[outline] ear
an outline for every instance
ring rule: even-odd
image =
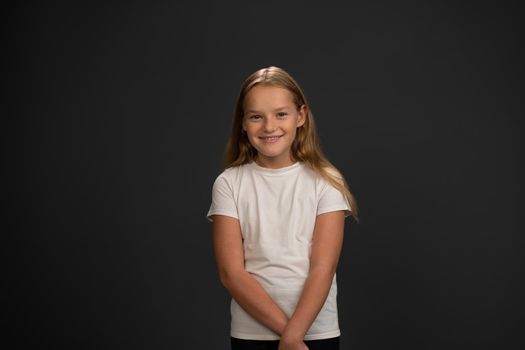
[[[306,121],[306,117],[308,112],[305,104],[303,104],[299,109],[298,113],[297,126],[298,127],[303,126]]]

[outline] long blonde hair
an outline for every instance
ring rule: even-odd
[[[272,66],[258,70],[251,75],[243,82],[235,107],[231,132],[226,147],[223,165],[224,169],[252,162],[256,159],[257,151],[250,143],[242,128],[242,123],[244,115],[244,99],[248,92],[258,84],[276,86],[289,90],[292,94],[294,103],[299,111],[302,105],[306,106],[307,117],[304,124],[297,128],[297,132],[291,148],[291,154],[294,161],[302,161],[317,173],[328,181],[347,198],[351,207],[351,214],[359,223],[356,201],[340,171],[326,158],[321,150],[313,116],[302,90],[294,79],[286,71],[277,67]]]

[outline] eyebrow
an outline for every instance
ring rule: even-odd
[[[281,107],[274,109],[274,111],[278,111],[286,109],[289,109],[289,107],[285,106],[283,107]],[[253,110],[248,110],[244,113],[259,113],[259,111]]]

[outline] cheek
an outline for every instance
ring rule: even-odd
[[[249,125],[246,125],[245,127],[245,131],[248,135],[253,134],[253,127]]]
[[[297,130],[296,121],[292,121],[294,122],[290,122],[287,126],[287,132],[291,135],[295,135]]]
[[[247,127],[246,131],[245,133],[248,139],[252,140],[256,139],[256,133],[253,128]]]

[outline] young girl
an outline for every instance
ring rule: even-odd
[[[235,108],[232,130],[226,149],[224,169],[213,184],[212,201],[207,217],[213,224],[213,241],[216,261],[221,282],[231,295],[231,349],[326,350],[338,349],[340,332],[338,323],[336,269],[342,245],[345,218],[351,214],[358,222],[356,203],[342,175],[324,156],[319,146],[313,116],[300,87],[288,73],[276,66],[255,71],[243,84]]]

